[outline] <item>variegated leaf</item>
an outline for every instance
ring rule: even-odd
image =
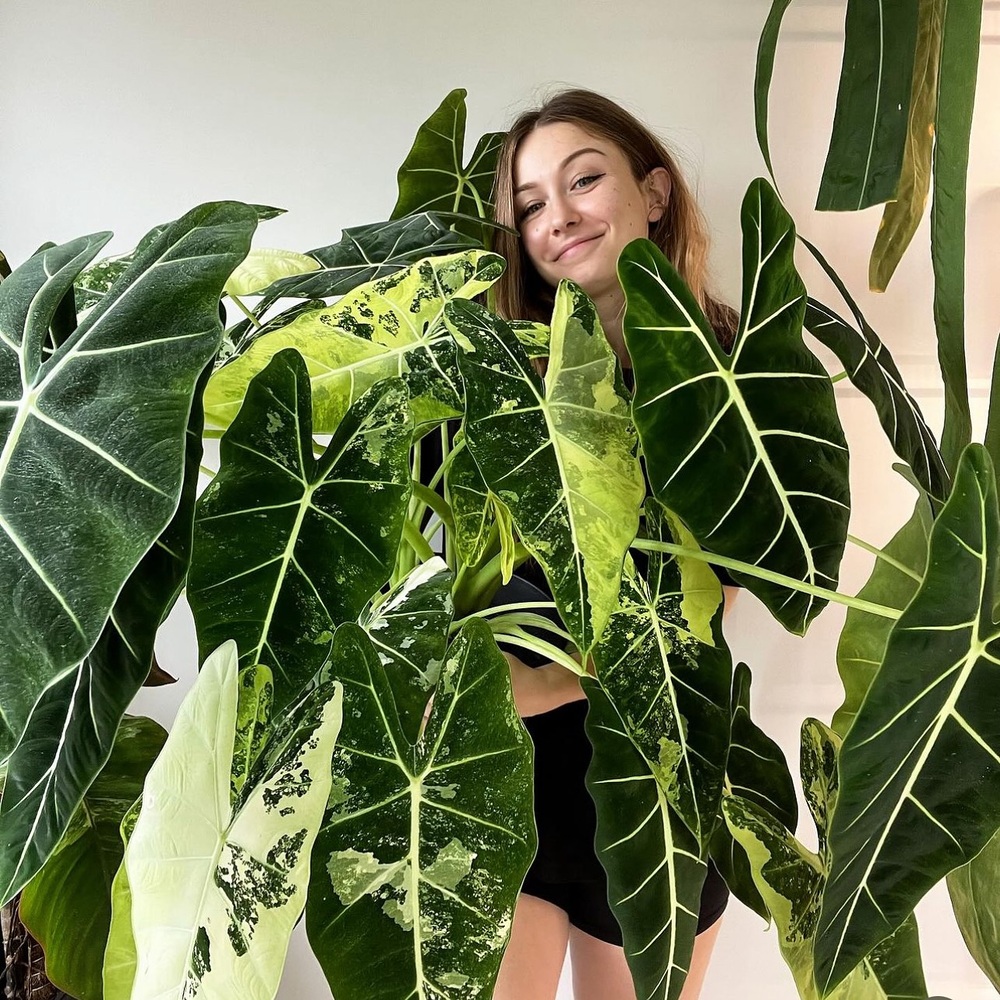
[[[973,859],[1000,827],[1000,718],[993,699],[1000,656],[1000,627],[996,623],[999,520],[994,469],[982,445],[969,445],[962,455],[952,493],[931,529],[926,576],[890,634],[883,662],[845,739],[840,759],[841,789],[830,832],[833,863],[825,892],[816,945],[817,981],[829,993],[871,949],[904,921],[929,888],[953,869]]]
[[[331,670],[345,684],[345,728],[334,757],[333,793],[315,848],[307,911],[307,931],[314,951],[338,1000],[487,1000],[491,997],[503,949],[509,935],[516,896],[536,846],[531,804],[531,746],[512,701],[508,668],[485,623],[475,618],[464,625],[447,654],[426,728],[415,745],[409,742],[400,725],[386,671],[366,635],[354,625],[342,625],[335,638]]]
[[[462,414],[461,390],[455,359],[455,343],[440,322],[445,303],[453,298],[470,298],[485,291],[503,273],[503,258],[477,250],[441,257],[425,258],[404,269],[359,286],[331,306],[302,313],[288,325],[255,339],[246,351],[215,372],[205,393],[206,416],[220,426],[227,426],[236,416],[251,380],[279,350],[294,346],[305,358],[311,382],[315,433],[332,433],[351,404],[376,381],[393,376],[403,377],[409,387],[416,424]]]
[[[319,263],[310,256],[288,250],[269,248],[253,248],[226,282],[225,291],[228,295],[239,296],[259,294],[271,286],[274,282],[285,278],[314,272],[320,268]]]
[[[193,210],[154,239],[75,330],[47,359],[43,356],[50,320],[80,271],[106,241],[107,236],[88,237],[34,256],[0,285],[0,569],[7,603],[0,607],[0,753],[10,751],[41,691],[83,660],[98,639],[122,585],[175,512],[183,480],[185,433],[197,379],[218,347],[221,334],[218,305],[223,283],[247,250],[257,217],[249,205],[216,202]]]
[[[328,681],[312,689],[283,715],[245,779],[241,793],[233,794],[232,769],[240,684],[236,646],[230,640],[209,656],[181,708],[164,749],[148,774],[139,816],[125,852],[137,962],[131,1000],[271,1000],[276,994],[291,931],[304,907],[311,849],[330,790],[330,759],[341,722],[342,688]]]
[[[356,619],[369,599],[390,578],[410,494],[409,454],[411,433],[406,387],[397,379],[385,380],[357,399],[320,458],[313,458],[310,389],[305,363],[295,350],[280,351],[251,385],[240,413],[221,441],[221,470],[200,498],[195,525],[195,544],[188,590],[203,656],[229,635],[237,642],[242,664],[266,663],[275,674],[275,709],[283,708],[323,663],[336,625]]]
[[[581,651],[591,650],[616,606],[624,555],[638,528],[638,512],[646,489],[635,451],[635,435],[624,400],[616,391],[616,360],[600,326],[595,306],[580,288],[570,282],[559,283],[551,327],[550,357],[544,385],[505,322],[475,304],[454,302],[446,309],[446,321],[463,347],[459,362],[466,388],[466,442],[490,491],[508,507],[520,540],[542,565],[562,616]]]
[[[739,331],[731,355],[723,350],[689,290],[653,243],[636,240],[623,250],[618,267],[627,302],[623,334],[634,365],[636,389],[632,408],[653,493],[681,518],[703,548],[825,588],[835,586],[846,537],[849,512],[848,453],[829,378],[800,338],[806,293],[793,265],[794,227],[771,188],[759,178],[751,184],[743,203],[744,291]],[[824,604],[823,600],[744,574],[734,573],[790,632],[802,633]]]

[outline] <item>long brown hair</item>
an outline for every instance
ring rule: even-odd
[[[650,171],[661,166],[667,170],[671,184],[666,209],[661,218],[650,226],[649,239],[656,244],[685,280],[723,345],[729,347],[736,331],[737,315],[732,309],[711,296],[707,289],[709,239],[706,222],[670,150],[650,130],[626,110],[604,96],[585,89],[569,89],[556,93],[539,107],[522,113],[509,128],[499,153],[493,189],[494,221],[517,229],[513,193],[514,161],[521,141],[535,129],[553,123],[571,123],[598,137],[615,144],[624,153],[636,181],[641,183]],[[494,307],[501,316],[549,322],[553,303],[553,292],[528,259],[521,238],[499,229],[494,233],[493,249],[507,260],[508,269],[492,289]]]

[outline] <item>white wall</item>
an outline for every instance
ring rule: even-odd
[[[343,227],[384,219],[395,201],[395,173],[421,120],[457,85],[469,89],[469,136],[504,128],[511,117],[554,84],[584,85],[618,98],[673,141],[690,167],[715,234],[714,258],[719,287],[735,303],[740,298],[738,207],[748,182],[763,171],[753,132],[752,87],[757,36],[771,0],[510,0],[503,5],[476,0],[370,1],[176,0],[154,4],[140,0],[4,0],[0,60],[0,247],[15,265],[45,240],[61,241],[107,227],[117,232],[109,252],[125,252],[150,227],[208,199],[234,198],[286,207],[289,214],[262,227],[257,245],[306,249],[335,241]],[[880,214],[877,208],[853,217],[812,213],[835,101],[842,42],[843,0],[800,0],[790,8],[778,53],[771,110],[772,151],[779,187],[802,232],[817,242],[848,282],[936,425],[941,417],[930,306],[932,286],[925,224],[885,296],[864,293],[868,253]],[[745,596],[730,618],[733,651],[754,667],[756,714],[796,761],[798,724],[807,713],[828,720],[840,697],[833,652],[842,613],[830,609],[801,643],[785,635]],[[994,234],[1000,226],[998,118],[1000,4],[987,0],[970,184],[968,332],[972,385],[981,430],[1000,306]],[[853,451],[856,535],[882,544],[905,517],[909,494],[888,469],[891,457],[867,403],[847,387],[838,390]],[[734,903],[725,921],[704,999],[791,1000],[796,995],[772,940],[764,940],[761,922]],[[940,892],[919,910],[931,993],[972,1000],[996,995],[966,955]],[[182,679],[173,689],[142,692],[134,708],[168,721],[195,671],[190,625],[181,607],[169,623],[159,647],[163,664]],[[281,997],[328,995],[302,937],[295,940]],[[870,560],[852,551],[843,574],[847,589],[862,584]],[[801,267],[813,293],[839,306],[806,258]]]

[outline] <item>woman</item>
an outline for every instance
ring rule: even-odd
[[[705,285],[708,244],[704,220],[670,153],[650,131],[616,103],[587,90],[570,90],[557,94],[538,109],[521,114],[507,134],[499,155],[494,192],[495,220],[519,230],[520,239],[499,230],[494,249],[508,259],[508,271],[495,287],[494,309],[505,317],[549,321],[558,280],[570,277],[594,300],[604,332],[629,376],[632,368],[621,330],[626,300],[617,276],[617,257],[628,242],[642,236],[656,243],[685,279],[724,344],[730,344],[735,328],[735,313],[708,295]],[[515,702],[535,745],[536,816],[540,847],[517,902],[510,941],[499,974],[494,1000],[553,1000],[566,950],[570,948],[576,1000],[634,1000],[635,994],[622,946],[621,933],[607,902],[607,882],[593,847],[596,814],[583,782],[591,750],[584,731],[585,697],[578,677],[554,662],[532,668],[514,653],[505,653],[510,663]],[[693,959],[681,1000],[697,1000],[728,893],[713,866],[706,881]],[[519,569],[518,592],[504,588],[494,603],[523,599],[524,587],[532,583],[547,592],[539,566],[530,562]]]

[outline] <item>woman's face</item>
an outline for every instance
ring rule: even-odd
[[[595,136],[573,123],[555,123],[536,128],[521,141],[515,156],[513,168],[515,222],[521,234],[525,252],[543,279],[553,287],[564,277],[577,282],[594,301],[621,296],[616,269],[618,257],[625,245],[635,238],[648,236],[649,224],[661,217],[666,202],[668,181],[666,169],[656,168],[643,183],[635,181],[625,156],[616,144]]]

